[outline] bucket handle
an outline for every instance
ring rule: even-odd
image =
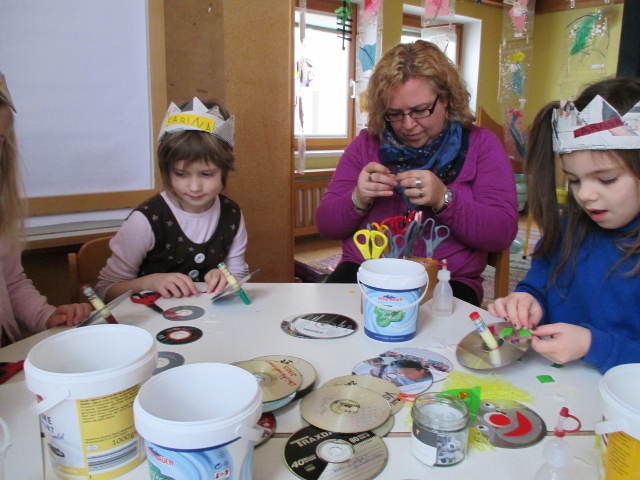
[[[49,410],[68,398],[70,395],[70,391],[65,388],[61,388],[53,393],[53,394],[45,398],[40,402],[31,405],[29,408],[32,412],[39,415]]]
[[[357,282],[361,292],[365,298],[366,298],[373,304],[379,308],[396,311],[409,309],[420,303],[423,299],[427,293],[428,288],[424,288],[424,292],[422,294],[417,300],[410,304],[401,307],[397,307],[391,308],[388,306],[378,303],[370,297],[366,293],[363,288],[363,285],[358,276],[357,278]]]
[[[260,441],[263,437],[264,433],[264,429],[259,429],[240,424],[236,430],[236,434],[243,438],[256,442]]]
[[[623,419],[615,419],[617,420],[612,420],[596,423],[594,427],[595,433],[600,435],[605,434],[623,431],[628,427],[627,421]]]
[[[0,428],[3,432],[3,437],[4,441],[3,442],[0,446],[0,454],[4,455],[4,454],[9,447],[10,445],[10,433],[9,428],[6,422],[1,418],[0,419]]]

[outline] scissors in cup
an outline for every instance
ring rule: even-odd
[[[388,244],[388,240],[385,234],[375,230],[357,230],[353,236],[353,239],[356,246],[360,251],[365,260],[372,259],[376,259],[380,257]]]
[[[400,234],[394,235],[388,228],[384,232],[388,240],[388,253],[387,258],[400,258],[404,251],[406,247],[406,237]]]
[[[434,218],[429,218],[424,223],[424,233],[425,231],[424,239],[426,250],[426,254],[427,258],[432,258],[436,247],[450,236],[450,230],[447,226],[441,225],[436,227]]]

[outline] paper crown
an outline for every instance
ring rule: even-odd
[[[562,102],[559,109],[554,110],[552,119],[553,135],[553,150],[557,153],[568,153],[580,150],[640,149],[640,101],[622,117],[611,105],[598,95],[579,113],[572,101]]]
[[[234,144],[234,115],[225,120],[217,106],[209,109],[195,96],[182,110],[172,102],[169,107],[162,124],[158,138],[158,143],[168,133],[185,130],[201,131],[209,133],[225,141],[233,148]]]
[[[0,98],[7,103],[11,107],[14,112],[16,112],[16,110],[10,95],[6,82],[5,76],[0,71]]]

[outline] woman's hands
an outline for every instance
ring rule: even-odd
[[[366,210],[373,202],[378,197],[387,197],[392,196],[397,182],[394,175],[390,173],[389,169],[381,164],[376,162],[371,162],[363,168],[359,175],[356,188],[353,192],[353,199],[356,206],[362,210]]]
[[[425,206],[430,206],[436,210],[442,209],[444,205],[444,195],[447,189],[443,182],[432,172],[428,170],[409,170],[397,174],[395,178],[405,190],[405,194],[414,205]]]
[[[492,316],[506,318],[518,329],[522,328],[530,329],[533,336],[532,343],[532,348],[546,358],[555,363],[562,364],[584,357],[589,351],[591,343],[591,332],[586,328],[565,323],[555,323],[538,326],[542,318],[543,311],[539,303],[532,295],[522,292],[514,292],[506,297],[497,299],[492,303],[488,305],[488,309]]]

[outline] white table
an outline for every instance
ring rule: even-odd
[[[456,369],[482,375],[490,371],[473,371],[460,366],[455,355],[455,345],[474,328],[467,315],[476,308],[456,299],[453,316],[441,319],[431,315],[429,302],[421,307],[417,337],[410,341],[399,343],[380,342],[365,336],[360,305],[360,294],[357,285],[311,284],[271,284],[249,283],[243,286],[253,303],[246,307],[236,295],[222,298],[211,305],[206,294],[184,299],[161,299],[156,303],[164,309],[184,305],[195,305],[205,308],[205,316],[189,321],[169,321],[145,306],[126,301],[112,311],[119,322],[144,328],[154,335],[166,328],[182,325],[196,326],[203,331],[203,338],[193,343],[174,346],[158,344],[158,351],[174,351],[184,356],[187,363],[208,362],[232,363],[267,355],[288,355],[305,359],[315,367],[318,375],[316,386],[336,377],[350,374],[352,366],[391,348],[413,347],[431,350],[448,358]],[[579,361],[558,369],[552,367],[550,362],[531,350],[524,355],[522,361],[493,371],[516,386],[527,390],[535,401],[530,407],[543,418],[549,431],[553,429],[560,410],[564,405],[582,421],[581,436],[569,438],[577,456],[583,459],[575,466],[583,479],[597,478],[593,426],[601,417],[598,399],[598,383],[601,376],[595,369]],[[475,473],[484,466],[496,472],[496,478],[512,478],[527,465],[534,470],[542,463],[542,444],[519,450],[497,449],[491,452],[479,452],[470,448],[468,458],[457,466],[433,469],[422,464],[410,453],[410,436],[405,418],[408,412],[407,407],[397,414],[392,434],[384,439],[389,451],[389,464],[378,478],[415,478],[428,472],[436,479]],[[275,437],[256,450],[255,478],[294,478],[282,461],[282,449],[289,435],[302,427],[296,401],[276,411],[277,425]],[[280,328],[281,320],[292,316],[314,312],[341,313],[359,322],[359,330],[350,336],[336,339],[302,339],[286,335]],[[55,330],[42,333],[0,350],[0,361],[14,361],[25,358],[30,348],[41,339],[54,334]],[[26,388],[10,385],[25,379],[21,372],[0,388],[0,398],[24,398]],[[126,479],[148,478],[148,468],[144,464],[121,478]],[[31,453],[39,449],[39,434],[30,421],[23,421],[32,431]],[[550,375],[556,382],[543,384],[537,380],[537,375]],[[11,411],[9,420],[28,414],[24,405],[20,412]],[[488,325],[494,320],[487,312],[481,312]],[[442,382],[435,382],[430,391],[440,391]],[[10,449],[9,464],[14,463],[14,453]],[[4,415],[5,408],[0,408],[0,415]]]

